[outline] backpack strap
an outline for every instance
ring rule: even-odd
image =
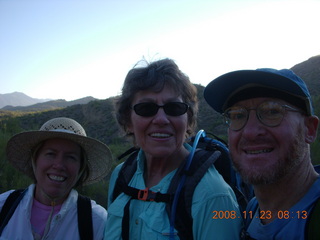
[[[92,240],[93,238],[93,231],[92,214],[92,210],[91,201],[88,197],[78,194],[77,206],[78,222],[78,227],[80,238],[82,240]]]
[[[7,198],[1,210],[0,217],[0,237],[1,235],[3,230],[9,221],[18,205],[27,190],[28,189],[20,189],[13,191]]]
[[[143,189],[139,189],[129,186],[129,183],[131,179],[136,171],[137,167],[137,163],[136,159],[138,151],[136,151],[129,156],[122,166],[119,172],[118,177],[116,181],[113,193],[113,202],[122,192],[129,196],[131,196],[132,199],[136,199],[146,201],[165,202],[169,202],[171,198],[171,195],[158,192],[154,192],[148,189],[149,188]]]
[[[121,193],[125,192],[130,196],[131,187],[128,185],[131,179],[136,171],[137,167],[137,163],[136,158],[138,154],[138,150],[134,151],[133,152],[130,148],[128,151],[121,155],[121,156],[117,158],[120,159],[129,154],[128,153],[128,152],[132,154],[126,159],[121,168],[118,174],[118,176],[115,183],[112,195],[112,203]],[[121,235],[123,240],[128,240],[129,238],[129,230],[130,222],[129,213],[129,209],[132,197],[130,199],[124,208],[124,214],[122,220],[122,228]]]
[[[320,199],[319,197],[315,204],[308,217],[307,220],[305,231],[306,238],[304,239],[311,240],[319,240],[320,238],[320,226],[319,228],[320,222]]]
[[[119,172],[114,188],[112,195],[112,202],[122,193],[126,193],[125,194],[131,197],[127,204],[125,205],[124,210],[124,214],[122,220],[122,231],[121,235],[123,240],[129,239],[129,229],[130,223],[129,212],[130,204],[132,199],[136,199],[146,201],[167,202],[171,201],[172,196],[168,194],[164,194],[159,192],[154,192],[148,189],[139,189],[129,186],[130,181],[137,169],[137,163],[136,159],[138,152],[138,150],[133,151],[123,164]]]
[[[219,151],[212,152],[198,149],[195,153],[193,160],[188,171],[184,173],[184,165],[180,166],[172,180],[168,189],[168,194],[174,194],[179,184],[182,175],[186,174],[186,181],[180,195],[178,199],[178,207],[174,213],[172,207],[172,201],[166,205],[166,210],[169,217],[173,214],[175,214],[175,221],[174,225],[178,232],[179,239],[193,239],[193,233],[192,229],[193,221],[191,211],[193,194],[196,187],[210,166],[218,159],[221,154]]]
[[[118,175],[113,191],[112,196],[112,201],[113,201],[124,191],[123,188],[124,186],[128,186],[128,185],[130,181],[137,169],[137,163],[136,158],[138,154],[138,150],[136,151],[135,151],[126,159],[121,168]]]

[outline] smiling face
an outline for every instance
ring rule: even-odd
[[[186,138],[186,134],[188,127],[188,113],[178,116],[170,116],[165,113],[163,108],[159,108],[158,112],[154,116],[144,117],[136,114],[134,110],[131,111],[131,122],[128,128],[134,135],[136,144],[143,149],[147,157],[161,158],[165,158],[185,151],[183,144]],[[132,106],[139,103],[150,102],[155,103],[159,105],[163,105],[170,102],[183,102],[181,97],[176,94],[172,89],[167,86],[165,86],[161,92],[155,92],[147,90],[137,92],[132,103]]]
[[[72,188],[77,182],[81,164],[81,147],[72,141],[64,139],[50,139],[45,141],[37,153],[35,161],[35,169],[34,169],[36,181],[36,187],[35,198],[42,203],[48,205],[52,204],[50,199],[56,199],[56,203],[62,203],[67,197]]]
[[[286,111],[282,121],[277,127],[268,127],[261,123],[257,118],[255,110],[251,110],[249,114],[249,119],[245,126],[240,130],[236,131],[229,129],[228,136],[230,151],[235,166],[245,180],[253,184],[264,184],[273,183],[282,178],[296,167],[305,165],[301,163],[307,162],[309,149],[306,140],[306,135],[308,127],[304,126],[304,116],[296,112]],[[266,100],[271,100],[279,102],[282,104],[289,104],[281,100],[269,98],[256,98],[238,102],[236,105],[240,105],[248,109],[254,109]]]

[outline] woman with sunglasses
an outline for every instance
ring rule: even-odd
[[[180,165],[184,164],[192,147],[185,142],[194,133],[198,108],[197,90],[186,75],[181,72],[176,64],[170,59],[164,59],[150,63],[143,67],[135,67],[128,72],[123,87],[121,96],[116,101],[116,117],[119,124],[128,136],[131,136],[136,147],[140,148],[137,158],[137,169],[129,184],[133,188],[165,194],[172,179]],[[168,238],[171,233],[169,217],[166,211],[166,203],[162,202],[148,201],[141,199],[133,199],[123,192],[113,201],[113,194],[115,183],[122,165],[121,163],[114,171],[110,180],[108,203],[108,217],[105,235],[105,239],[180,239],[175,228],[173,238]],[[218,219],[213,219],[213,211],[236,212],[240,216],[237,202],[233,192],[213,166],[211,166],[198,184],[194,192],[192,200],[192,236],[188,239],[239,239],[242,223],[240,218],[233,219],[222,217]],[[124,216],[128,216],[129,220],[125,220]]]

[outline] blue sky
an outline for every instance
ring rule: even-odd
[[[87,96],[91,96],[102,99],[117,95],[121,92],[122,83],[128,71],[141,59],[154,60],[166,57],[174,59],[182,71],[189,75],[191,81],[205,86],[213,79],[226,72],[242,69],[253,69],[261,67],[289,68],[313,56],[320,54],[320,33],[319,29],[320,19],[320,0],[168,0],[0,0],[0,93],[22,92],[34,98],[43,98],[72,100]]]

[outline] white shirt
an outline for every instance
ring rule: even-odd
[[[80,239],[78,228],[77,209],[77,203],[78,193],[76,190],[72,190],[66,200],[62,205],[61,209],[58,214],[54,216],[51,222],[49,232],[41,239],[52,240],[56,240],[71,239],[76,240]],[[28,190],[23,198],[20,202],[8,223],[4,229],[0,238],[2,240],[6,239],[9,240],[33,240],[34,238],[32,233],[31,222],[30,223],[32,205],[35,186],[34,183],[28,187]],[[91,200],[93,229],[94,239],[97,240],[103,239],[103,235],[107,216],[107,211],[102,206],[98,205],[95,201]],[[14,190],[10,190],[0,195],[0,206],[1,210],[8,196]]]

